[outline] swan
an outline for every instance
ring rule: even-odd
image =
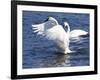
[[[32,24],[32,28],[33,32],[37,33],[37,35],[39,35],[43,36],[49,40],[52,40],[56,46],[57,51],[65,54],[70,53],[72,52],[69,47],[70,42],[70,38],[77,37],[81,35],[86,35],[84,34],[88,33],[82,30],[74,30],[70,31],[70,27],[68,23],[69,22],[64,22],[64,27],[67,28],[67,31],[64,29],[62,25],[60,25],[56,19],[52,17],[49,17],[46,22],[39,24]]]
[[[32,25],[33,32],[37,33],[37,35],[40,35],[45,36],[48,40],[52,40],[56,46],[57,50],[58,51],[62,53],[66,54],[72,51],[69,49],[69,31],[70,33],[69,29],[70,29],[69,27],[67,33],[64,29],[58,22],[55,18],[51,17],[50,18],[49,16],[48,21],[44,22],[44,23]]]

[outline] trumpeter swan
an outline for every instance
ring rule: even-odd
[[[60,23],[59,25],[58,22],[55,18],[51,17],[49,17],[47,21],[43,23],[39,24],[32,25],[33,32],[37,33],[37,35],[41,35],[42,37],[42,35],[46,37],[48,40],[52,40],[55,44],[58,51],[65,54],[72,52],[71,51],[69,48],[70,38],[74,36],[69,36],[71,35],[75,32],[76,32],[78,31],[74,30],[70,32],[70,27],[68,23],[66,22],[64,22],[64,27],[67,27],[67,33],[64,29],[62,25],[61,27]]]

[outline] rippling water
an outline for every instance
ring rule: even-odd
[[[89,35],[85,36],[82,36],[78,39],[71,39],[70,45],[70,49],[75,52],[71,53],[69,53],[66,55],[59,53],[58,54],[55,50],[55,48],[52,42],[40,36],[38,36],[34,33],[33,33],[31,24],[36,24],[44,22],[49,16],[56,18],[59,23],[59,24],[63,25],[63,22],[66,21],[70,24],[71,28],[71,30],[76,29],[81,29],[86,31],[89,32],[89,14],[75,13],[65,13],[45,12],[41,12],[27,11],[23,11],[23,68],[36,68],[53,67],[59,67],[76,66],[88,66],[89,64]]]

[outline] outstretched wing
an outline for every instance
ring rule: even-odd
[[[37,33],[37,35],[47,35],[47,31],[57,25],[58,25],[58,23],[56,19],[52,17],[49,17],[47,21],[43,23],[39,24],[32,25],[32,29],[34,33]]]
[[[83,30],[77,29],[76,30],[72,30],[70,33],[70,38],[73,38],[78,37],[83,35],[87,35],[89,33]]]
[[[37,33],[37,35],[44,35],[45,33],[45,23],[41,23],[41,24],[32,25],[32,29],[34,33]]]

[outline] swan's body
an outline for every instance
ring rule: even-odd
[[[53,41],[55,44],[58,51],[65,54],[72,52],[71,51],[69,48],[70,39],[69,41],[70,35],[70,28],[68,23],[66,22],[64,22],[64,26],[67,27],[68,31],[67,29],[67,32],[65,31],[63,27],[59,24],[58,24],[57,20],[52,17],[49,17],[48,21],[45,22],[40,24],[32,25],[33,28],[32,28],[34,32],[35,32],[39,35],[43,35],[49,40],[53,40]]]

